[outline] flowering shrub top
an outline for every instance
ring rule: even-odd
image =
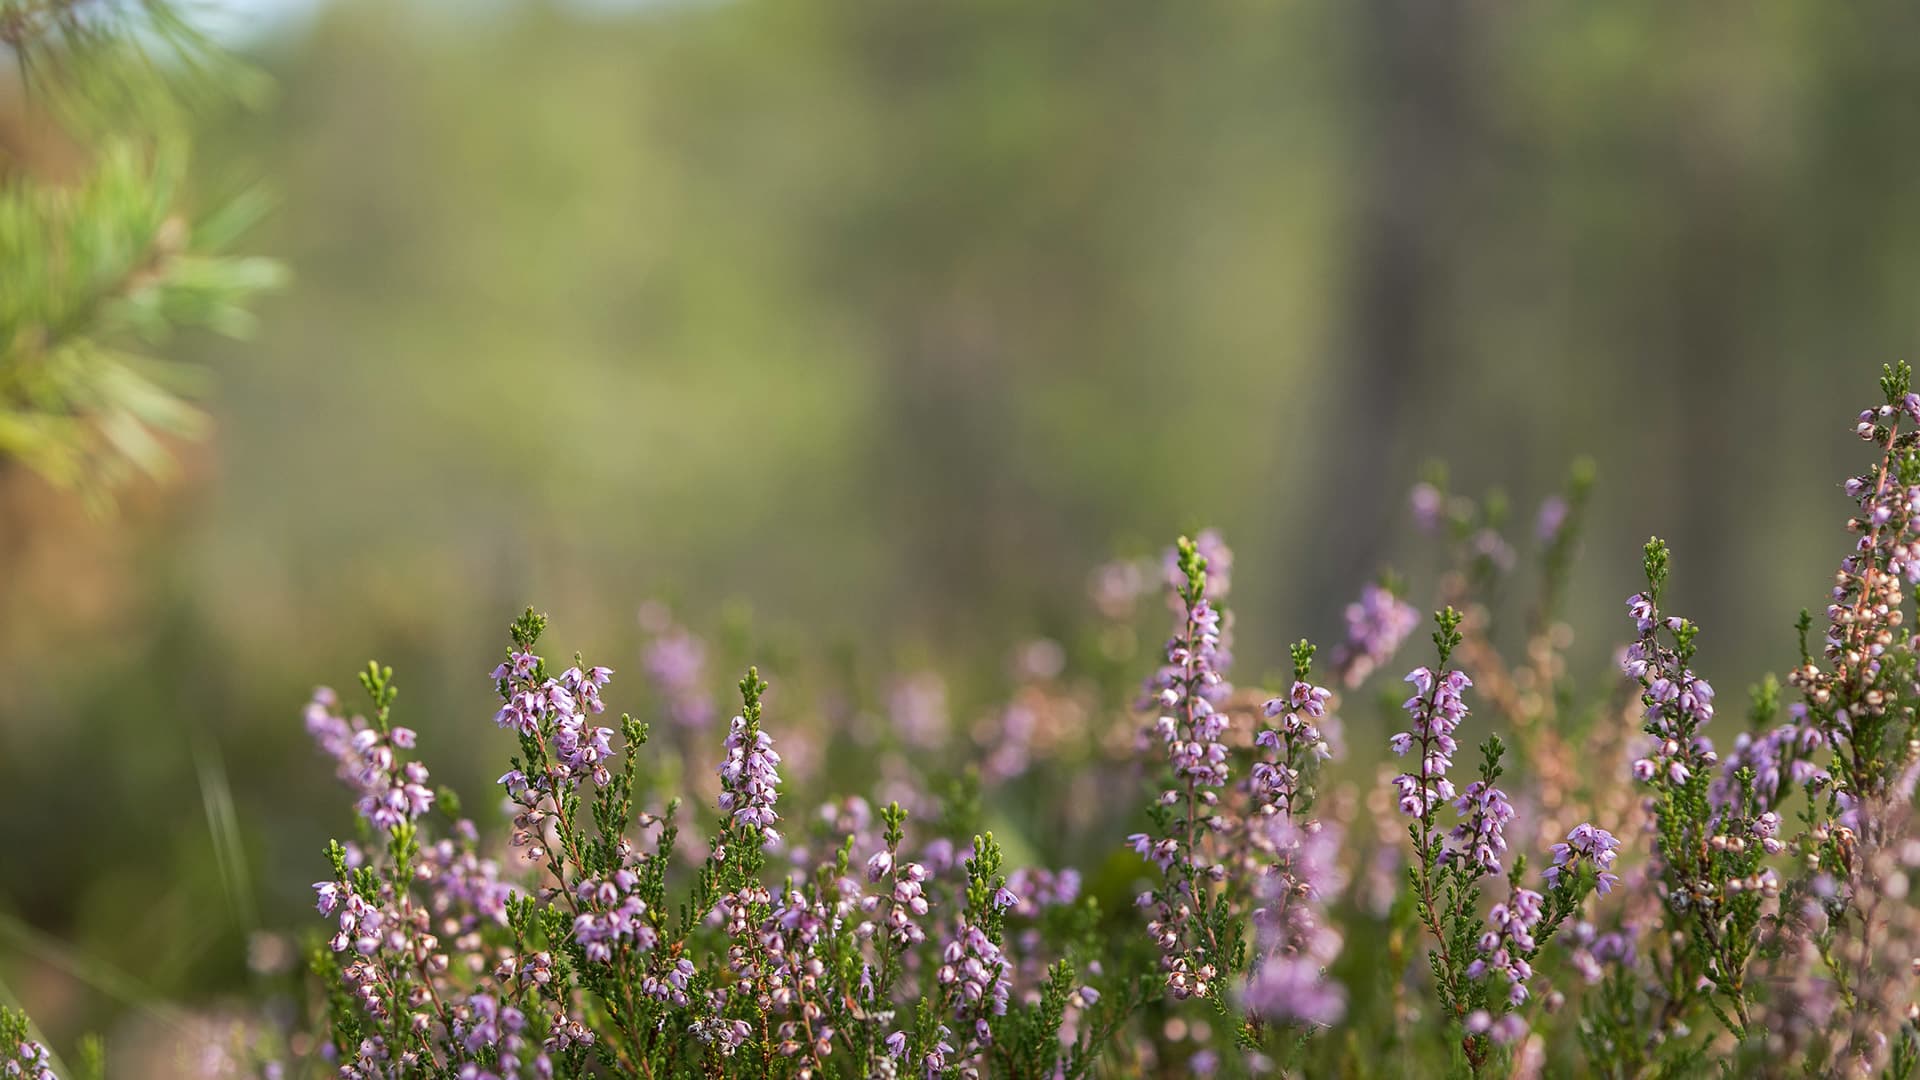
[[[1392,763],[1374,779],[1349,759],[1344,699],[1390,662],[1420,620],[1394,578],[1365,587],[1326,663],[1299,641],[1271,690],[1235,689],[1228,550],[1212,532],[1179,541],[1162,562],[1114,563],[1094,578],[1106,655],[1123,658],[1137,601],[1164,582],[1172,627],[1128,719],[1114,721],[1066,683],[1064,648],[1036,642],[1015,653],[1016,694],[972,728],[983,768],[938,792],[903,771],[904,754],[951,747],[967,730],[940,676],[923,670],[894,682],[871,791],[799,807],[789,778],[818,764],[821,739],[792,738],[755,667],[738,684],[740,711],[719,726],[702,676],[711,654],[692,631],[651,610],[646,658],[669,739],[702,762],[697,802],[677,798],[642,721],[608,712],[613,671],[544,654],[545,617],[522,615],[492,676],[499,737],[515,749],[498,785],[511,825],[494,841],[432,777],[415,730],[395,722],[392,672],[374,665],[361,674],[363,711],[318,690],[305,723],[352,797],[358,837],[331,845],[313,897],[326,929],[313,942],[321,1052],[296,1060],[344,1077],[1077,1077],[1095,1075],[1688,1075],[1716,1063],[1727,1075],[1913,1075],[1920,1058],[1920,914],[1909,889],[1920,855],[1910,804],[1920,767],[1920,669],[1904,591],[1920,579],[1920,401],[1902,364],[1856,427],[1876,458],[1845,490],[1858,507],[1823,619],[1802,613],[1798,659],[1785,681],[1763,680],[1738,720],[1702,672],[1699,627],[1667,607],[1671,553],[1649,540],[1620,633],[1618,692],[1580,704],[1563,669],[1568,632],[1557,616],[1591,477],[1583,467],[1534,521],[1541,580],[1518,664],[1496,646],[1488,595],[1520,566],[1502,502],[1453,495],[1437,473],[1414,490],[1415,518],[1448,555],[1428,653],[1411,663],[1404,702],[1359,746]],[[1104,851],[1082,870],[1033,864],[1027,839],[977,828],[987,802],[1026,803]],[[51,1059],[16,1014],[0,1012],[0,1077],[51,1077]],[[1145,790],[1131,825],[1114,813],[1114,790]]]

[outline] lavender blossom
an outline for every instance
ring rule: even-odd
[[[1269,816],[1258,827],[1262,834],[1257,846],[1273,859],[1258,888],[1263,904],[1253,912],[1256,954],[1243,994],[1243,1003],[1251,1013],[1273,1021],[1327,1026],[1337,1022],[1345,1012],[1345,990],[1325,973],[1341,949],[1341,936],[1325,919],[1325,904],[1342,886],[1338,858],[1341,831],[1317,821],[1296,825],[1283,816]]]
[[[1425,666],[1414,669],[1404,680],[1415,685],[1415,693],[1402,706],[1412,719],[1412,730],[1394,735],[1389,744],[1394,753],[1403,756],[1416,749],[1420,755],[1417,772],[1395,776],[1393,783],[1399,797],[1400,811],[1410,817],[1425,818],[1440,804],[1454,799],[1456,790],[1446,775],[1458,746],[1453,734],[1468,712],[1462,693],[1474,683],[1465,673],[1454,668],[1437,676]]]
[[[1344,614],[1347,630],[1346,640],[1334,650],[1331,661],[1343,685],[1350,689],[1358,687],[1382,664],[1391,659],[1419,623],[1420,617],[1416,609],[1379,584],[1367,584],[1358,600],[1347,605]]]
[[[1620,842],[1610,833],[1589,823],[1581,823],[1569,832],[1565,841],[1555,844],[1552,849],[1552,864],[1542,875],[1549,884],[1557,887],[1565,876],[1576,875],[1582,861],[1596,870],[1596,890],[1603,896],[1611,892],[1619,877],[1610,871],[1617,857]]]
[[[1254,814],[1292,813],[1304,770],[1333,756],[1331,749],[1319,726],[1326,717],[1331,692],[1297,677],[1286,697],[1271,699],[1262,707],[1265,718],[1280,720],[1277,728],[1264,728],[1255,734],[1255,748],[1273,750],[1278,760],[1258,759],[1252,767],[1249,782]],[[1304,647],[1306,657],[1311,658],[1311,647],[1303,643],[1295,652]]]
[[[1650,592],[1630,596],[1627,607],[1641,636],[1626,650],[1622,669],[1643,686],[1643,728],[1653,739],[1652,752],[1633,763],[1633,774],[1639,780],[1677,786],[1686,785],[1696,775],[1711,776],[1718,759],[1710,740],[1699,731],[1714,717],[1714,688],[1685,666],[1691,651],[1691,624],[1676,617],[1662,617]],[[1665,646],[1657,636],[1662,629],[1680,636],[1676,647]],[[1656,542],[1649,545],[1649,565],[1656,563]],[[1657,561],[1664,568],[1665,548],[1659,545]]]
[[[773,748],[772,738],[743,716],[737,715],[731,720],[725,745],[728,755],[718,770],[722,784],[719,804],[735,824],[751,833],[757,833],[763,844],[770,845],[779,840],[779,833],[772,827],[780,819],[775,809],[780,779],[777,767],[782,759]]]
[[[666,718],[677,727],[704,730],[713,720],[718,710],[707,686],[707,646],[702,639],[686,628],[676,624],[664,605],[650,604],[642,608],[640,619],[642,626],[652,635],[642,654],[642,669],[663,699]]]
[[[306,711],[306,727],[318,746],[336,761],[336,775],[356,792],[356,811],[373,827],[384,832],[419,817],[432,808],[436,795],[428,785],[428,769],[418,761],[404,761],[395,751],[412,747],[416,739],[412,730],[398,726],[384,733],[359,716],[345,717],[339,713],[337,696],[325,686],[317,689]]]
[[[1556,541],[1569,516],[1570,507],[1566,497],[1559,495],[1554,495],[1544,499],[1539,508],[1535,522],[1535,537],[1540,543],[1549,545]]]
[[[631,870],[622,869],[606,878],[584,878],[574,888],[579,912],[573,923],[573,938],[582,946],[588,961],[605,964],[613,961],[616,949],[626,944],[642,952],[652,949],[658,941],[657,933],[647,918],[648,906],[637,893],[640,877]]]
[[[1264,961],[1255,969],[1245,992],[1245,1003],[1249,1011],[1275,1022],[1294,1022],[1325,1027],[1339,1022],[1346,1010],[1346,994],[1339,984],[1327,978],[1321,965],[1300,957],[1276,957]]]
[[[0,1007],[0,1077],[4,1080],[57,1080],[49,1051],[44,1045],[30,1037],[27,1017],[23,1013]]]
[[[1164,888],[1144,894],[1139,901],[1155,911],[1148,928],[1162,951],[1162,966],[1175,997],[1206,996],[1215,990],[1223,953],[1215,934],[1203,926],[1200,940],[1189,940],[1191,916],[1202,875],[1216,880],[1225,874],[1225,864],[1208,857],[1209,849],[1218,850],[1213,837],[1232,831],[1234,820],[1220,810],[1220,790],[1227,786],[1229,749],[1223,740],[1229,718],[1221,708],[1230,690],[1222,674],[1227,660],[1220,647],[1223,622],[1210,597],[1209,562],[1195,542],[1182,537],[1177,547],[1177,564],[1185,577],[1177,592],[1184,611],[1177,634],[1166,646],[1166,665],[1148,682],[1149,702],[1162,711],[1152,727],[1165,745],[1170,779],[1156,806],[1154,834],[1134,834],[1128,843],[1162,865]]]
[[[1637,963],[1636,931],[1631,925],[1603,933],[1598,932],[1591,923],[1581,921],[1573,926],[1569,933],[1569,961],[1589,985],[1601,982],[1608,970],[1631,969]]]
[[[936,982],[955,991],[954,1008],[957,1016],[966,1019],[986,1014],[1003,1015],[1007,1010],[1010,987],[1007,962],[1000,949],[981,927],[967,922],[963,917],[954,934],[941,949],[941,964],[936,973]]]
[[[1154,700],[1165,710],[1153,726],[1165,744],[1176,778],[1199,788],[1224,787],[1228,778],[1228,749],[1221,740],[1229,720],[1218,708],[1216,688],[1225,685],[1218,664],[1217,649],[1220,637],[1220,615],[1203,596],[1190,608],[1183,637],[1174,638],[1168,645],[1168,664],[1175,672],[1159,690]]]
[[[923,748],[935,748],[945,743],[950,728],[946,683],[938,674],[930,671],[916,673],[896,681],[889,696],[889,714],[893,728],[911,745]]]
[[[1488,916],[1488,929],[1476,944],[1480,956],[1468,966],[1467,973],[1470,978],[1479,978],[1491,973],[1499,973],[1507,982],[1507,1001],[1510,1007],[1517,1007],[1527,1000],[1532,969],[1525,956],[1537,947],[1532,933],[1544,916],[1543,896],[1525,888],[1515,888],[1507,902],[1494,905]]]
[[[1409,497],[1410,508],[1416,528],[1423,533],[1432,534],[1438,531],[1445,515],[1445,496],[1436,485],[1423,481],[1412,488]]]
[[[1446,857],[1471,863],[1480,873],[1497,874],[1502,871],[1501,856],[1506,852],[1505,827],[1515,814],[1505,792],[1482,779],[1470,783],[1453,805],[1462,818],[1450,835],[1453,846]]]

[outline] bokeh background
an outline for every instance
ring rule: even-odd
[[[615,667],[635,694],[646,600],[740,653],[850,659],[846,693],[881,699],[887,671],[940,670],[959,718],[1005,697],[1007,649],[1040,636],[1073,643],[1095,566],[1212,524],[1233,544],[1242,669],[1275,669],[1293,637],[1337,638],[1342,606],[1383,565],[1399,568],[1424,606],[1433,554],[1408,528],[1405,494],[1429,459],[1445,459],[1458,490],[1508,492],[1520,527],[1581,453],[1600,469],[1585,555],[1571,583],[1577,655],[1600,680],[1647,534],[1675,546],[1673,605],[1704,624],[1702,668],[1729,687],[1791,662],[1793,615],[1821,598],[1845,542],[1840,481],[1863,464],[1849,429],[1882,363],[1913,356],[1920,309],[1920,11],[1901,3],[1354,2],[596,3],[230,4],[219,25],[278,87],[266,109],[208,116],[198,170],[210,193],[264,176],[280,205],[250,242],[293,270],[250,343],[174,342],[212,373],[212,439],[178,447],[179,477],[136,488],[103,520],[13,469],[0,478],[0,972],[57,1038],[212,1007],[247,989],[254,931],[306,928],[321,846],[349,817],[299,724],[305,694],[377,657],[399,669],[403,710],[442,778],[483,793],[502,755],[485,679],[512,614],[532,603],[554,616],[557,648]]]

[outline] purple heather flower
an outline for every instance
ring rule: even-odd
[[[1643,686],[1643,728],[1655,740],[1650,754],[1633,761],[1633,776],[1646,783],[1662,777],[1670,784],[1683,785],[1703,769],[1711,770],[1719,761],[1708,738],[1699,731],[1714,717],[1714,687],[1683,666],[1679,654],[1659,642],[1659,629],[1677,630],[1685,621],[1674,617],[1662,618],[1650,597],[1639,593],[1630,598],[1627,606],[1640,635],[1625,651],[1622,667],[1625,673]]]
[[[395,728],[385,736],[360,717],[341,717],[333,691],[320,687],[306,709],[306,726],[319,747],[336,761],[336,775],[356,793],[356,810],[371,826],[384,831],[424,815],[436,801],[426,767],[418,761],[402,761],[394,751],[412,747],[415,734],[408,728]]]
[[[1073,904],[1079,898],[1082,884],[1081,874],[1077,869],[1065,868],[1055,871],[1034,867],[1021,867],[1010,875],[1007,887],[1018,896],[1014,910],[1017,914],[1029,917],[1037,916],[1043,908]]]
[[[1339,831],[1317,821],[1297,825],[1283,815],[1269,815],[1260,819],[1253,846],[1274,860],[1257,885],[1261,905],[1253,913],[1256,953],[1244,992],[1244,1004],[1252,1013],[1272,1020],[1331,1025],[1345,1012],[1345,991],[1324,973],[1341,949],[1341,937],[1324,918],[1323,904],[1340,889]]]
[[[650,973],[641,979],[641,989],[647,996],[667,1004],[684,1008],[690,1003],[689,987],[692,979],[697,973],[697,969],[689,959],[683,956],[675,961],[673,966],[667,969],[663,976]]]
[[[610,771],[605,763],[614,756],[610,741],[613,733],[610,728],[587,725],[584,712],[561,715],[555,725],[552,745],[555,756],[567,767],[569,779],[591,774],[598,786],[606,786],[611,780]],[[592,711],[598,711],[599,702],[597,696],[591,701]]]
[[[780,819],[774,808],[778,793],[780,756],[772,747],[772,738],[763,731],[750,730],[745,717],[735,716],[731,721],[726,741],[727,757],[718,770],[722,783],[719,806],[729,812],[735,824],[761,832],[764,843],[772,844],[780,838],[773,825]]]
[[[597,714],[603,711],[604,707],[600,699],[600,689],[610,681],[611,669],[597,666],[585,668],[574,666],[563,672],[559,680],[562,686],[572,693],[579,706],[580,710]]]
[[[1590,986],[1603,980],[1607,967],[1633,965],[1636,957],[1635,936],[1631,928],[1627,927],[1605,933],[1599,933],[1592,924],[1583,920],[1572,924],[1564,933],[1569,947],[1569,962]]]
[[[582,909],[573,922],[573,936],[582,947],[589,961],[611,964],[615,949],[626,943],[643,952],[652,949],[657,942],[657,934],[646,918],[648,907],[638,894],[639,876],[623,868],[609,878],[585,878],[573,889]]]
[[[1009,965],[1000,948],[982,929],[963,920],[957,928],[956,935],[943,946],[941,953],[942,964],[934,974],[940,985],[957,988],[958,994],[955,1003],[956,1016],[962,1019],[986,1014],[1001,1015],[1006,1012],[1010,990]]]
[[[703,1043],[718,1047],[724,1057],[731,1057],[752,1035],[752,1027],[745,1020],[728,1020],[718,1017],[704,1017],[694,1020],[688,1031]]]
[[[497,681],[505,680],[522,681],[529,680],[540,663],[541,658],[527,651],[515,650],[510,653],[509,660],[496,667],[492,673],[492,678]]]
[[[1179,544],[1168,577],[1180,606],[1181,620],[1165,651],[1165,663],[1146,684],[1146,705],[1160,711],[1151,728],[1164,745],[1173,781],[1160,795],[1164,806],[1184,804],[1187,821],[1172,825],[1166,836],[1133,835],[1128,844],[1161,867],[1165,889],[1144,894],[1140,904],[1155,911],[1147,926],[1161,952],[1171,991],[1178,998],[1209,994],[1219,975],[1217,963],[1194,960],[1187,937],[1191,906],[1180,899],[1201,875],[1217,877],[1225,873],[1224,864],[1213,862],[1200,838],[1221,835],[1233,827],[1233,818],[1215,810],[1229,779],[1229,749],[1223,739],[1230,719],[1223,710],[1231,688],[1222,676],[1230,660],[1223,646],[1224,622],[1214,600],[1225,584],[1211,569],[1230,560],[1216,537],[1204,537],[1198,544]]]
[[[1477,979],[1490,972],[1500,972],[1507,980],[1509,1005],[1518,1006],[1526,1000],[1532,969],[1522,954],[1536,948],[1532,932],[1544,916],[1543,897],[1538,892],[1517,887],[1507,902],[1494,905],[1488,916],[1489,929],[1478,942],[1479,955],[1468,968],[1468,976]]]
[[[1445,511],[1445,498],[1438,488],[1431,483],[1420,482],[1411,489],[1409,501],[1415,525],[1421,532],[1432,534],[1440,527]]]
[[[52,1068],[50,1052],[42,1043],[29,1039],[24,1039],[12,1047],[0,1047],[0,1076],[12,1080],[59,1080]]]
[[[1610,871],[1617,857],[1619,841],[1608,831],[1588,823],[1581,823],[1569,832],[1565,841],[1554,845],[1552,849],[1552,864],[1542,875],[1550,885],[1558,885],[1563,875],[1577,870],[1578,865],[1583,859],[1594,867],[1597,873],[1596,889],[1602,895],[1607,895],[1620,878]]]
[[[1884,661],[1888,647],[1910,648],[1910,632],[1904,625],[1908,585],[1920,583],[1920,485],[1909,485],[1902,462],[1913,450],[1915,434],[1897,430],[1911,412],[1904,399],[1899,406],[1889,404],[1861,413],[1860,434],[1887,455],[1867,473],[1847,480],[1846,491],[1860,509],[1846,524],[1857,536],[1836,577],[1830,596],[1822,666],[1811,661],[1792,671],[1788,680],[1806,695],[1808,706],[1795,713],[1795,723],[1809,735],[1824,738],[1840,762],[1853,759],[1846,778],[1855,795],[1883,796],[1904,789],[1910,755],[1894,755],[1866,776],[1854,743],[1856,719],[1864,712],[1876,714],[1909,689]],[[1881,756],[1870,752],[1864,756],[1870,763]]]
[[[1368,584],[1362,591],[1358,600],[1347,605],[1344,614],[1347,630],[1346,640],[1332,653],[1332,665],[1341,675],[1341,682],[1349,689],[1359,686],[1381,664],[1389,660],[1419,623],[1419,614],[1414,608],[1378,584]]]
[[[1248,1010],[1271,1021],[1284,1022],[1290,1021],[1327,1027],[1339,1021],[1345,1012],[1346,996],[1339,984],[1327,978],[1318,964],[1300,957],[1277,957],[1260,963],[1249,979],[1243,1001]]]
[[[1493,528],[1483,528],[1476,533],[1471,542],[1471,548],[1476,557],[1484,559],[1497,570],[1503,573],[1512,569],[1517,559],[1517,555],[1512,545]]]
[[[1529,1029],[1528,1021],[1518,1013],[1507,1013],[1494,1022],[1491,1028],[1490,1035],[1494,1042],[1503,1045],[1512,1045],[1520,1041],[1526,1034]]]
[[[908,743],[924,748],[939,747],[946,739],[950,724],[946,683],[936,672],[924,671],[900,679],[893,685],[889,698],[889,713],[892,725]]]
[[[1229,718],[1215,707],[1224,697],[1217,691],[1225,685],[1219,668],[1220,614],[1204,596],[1189,611],[1182,634],[1168,642],[1167,666],[1156,680],[1160,685],[1152,700],[1164,711],[1153,726],[1166,746],[1176,777],[1202,788],[1224,787],[1228,778],[1228,748],[1221,740]]]
[[[1569,505],[1564,496],[1554,495],[1544,500],[1540,505],[1535,524],[1535,535],[1537,540],[1543,544],[1551,544],[1558,539],[1569,513]]]
[[[1255,813],[1290,812],[1301,778],[1300,769],[1310,763],[1331,758],[1332,749],[1320,730],[1332,692],[1307,682],[1296,680],[1286,696],[1266,701],[1263,711],[1265,717],[1281,721],[1276,729],[1263,729],[1255,734],[1255,747],[1272,749],[1280,760],[1257,760],[1251,768],[1249,788],[1253,796]]]
[[[1502,869],[1501,857],[1507,849],[1504,833],[1505,826],[1514,817],[1514,810],[1504,791],[1481,780],[1471,782],[1453,805],[1463,819],[1449,834],[1454,846],[1447,857],[1467,861],[1483,873],[1498,874]]]
[[[918,863],[906,862],[899,865],[894,877],[894,885],[888,910],[886,928],[890,938],[898,945],[916,944],[924,940],[925,936],[916,919],[929,915],[930,904],[925,894],[924,883],[930,876],[925,867]]]
[[[663,605],[651,604],[642,609],[641,623],[653,635],[642,653],[642,668],[663,699],[668,719],[678,726],[691,729],[704,728],[714,720],[717,710],[707,686],[707,646],[701,639],[686,628],[676,625]]]
[[[1412,730],[1395,735],[1389,742],[1398,754],[1417,749],[1421,755],[1417,771],[1393,778],[1401,812],[1411,817],[1424,817],[1439,804],[1453,799],[1456,791],[1446,775],[1458,746],[1452,735],[1468,712],[1462,693],[1473,684],[1464,672],[1451,669],[1438,676],[1423,665],[1405,677],[1417,690],[1403,705],[1413,721]]]
[[[1804,703],[1795,703],[1795,722],[1781,725],[1760,735],[1743,732],[1737,736],[1732,750],[1724,761],[1709,791],[1709,800],[1716,809],[1723,812],[1737,805],[1743,794],[1734,782],[1735,776],[1742,767],[1754,771],[1753,792],[1756,803],[1763,810],[1774,806],[1794,789],[1814,780],[1829,778],[1826,770],[1820,768],[1810,755],[1828,745],[1828,735],[1805,722]]]
[[[1750,823],[1749,833],[1761,846],[1764,853],[1768,855],[1777,855],[1784,849],[1784,845],[1778,838],[1781,821],[1780,815],[1776,812],[1768,810],[1760,814]]]
[[[954,1048],[947,1040],[953,1033],[943,1024],[936,1027],[935,1043],[924,1056],[922,1062],[923,1074],[926,1080],[933,1080],[944,1075],[947,1067],[947,1056],[954,1053]]]

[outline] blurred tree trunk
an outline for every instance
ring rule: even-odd
[[[1421,391],[1421,373],[1459,371],[1462,358],[1451,324],[1447,283],[1466,246],[1453,230],[1462,219],[1470,167],[1483,133],[1472,81],[1481,15],[1474,4],[1420,0],[1366,0],[1349,8],[1356,108],[1355,199],[1345,308],[1336,325],[1335,356],[1321,394],[1332,429],[1323,433],[1322,454],[1309,465],[1283,462],[1284,469],[1312,468],[1320,490],[1351,494],[1338,516],[1352,531],[1340,536],[1309,528],[1295,543],[1341,590],[1374,574],[1409,476],[1403,475],[1409,449],[1397,435],[1413,396]]]

